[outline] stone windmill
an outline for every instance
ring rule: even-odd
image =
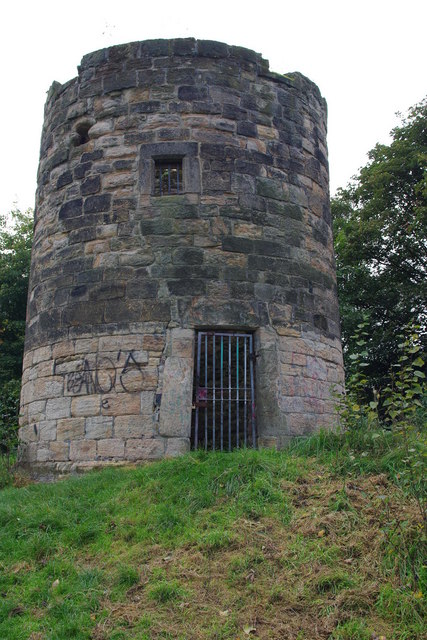
[[[178,39],[137,42],[97,51],[84,57],[76,77],[63,85],[53,83],[47,99],[41,145],[21,406],[21,461],[35,473],[57,472],[103,464],[176,455],[196,447],[225,450],[242,446],[283,446],[292,438],[334,424],[333,386],[342,389],[343,373],[330,214],[326,138],[326,104],[315,85],[299,73],[280,75],[269,71],[268,62],[253,51],[216,42]]]

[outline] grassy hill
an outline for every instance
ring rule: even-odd
[[[342,475],[330,462],[296,451],[242,451],[229,454],[195,454],[133,468],[107,469],[47,485],[37,484],[0,490],[0,640],[124,639],[241,640],[247,638],[309,640],[330,638],[335,640],[406,639],[424,637],[423,617],[425,598],[411,576],[419,570],[420,517],[415,503],[378,469],[362,475]]]

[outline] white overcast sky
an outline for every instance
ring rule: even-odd
[[[47,91],[53,80],[63,83],[77,75],[76,68],[84,54],[109,45],[154,38],[191,37],[216,40],[253,49],[270,61],[270,70],[280,73],[299,71],[317,83],[329,106],[329,128],[328,141],[332,193],[347,182],[367,160],[367,152],[378,142],[389,142],[388,132],[398,123],[396,111],[404,112],[427,93],[427,2],[423,0],[340,0],[211,0],[149,0],[75,0],[68,2],[45,0],[3,2],[0,26],[1,84],[0,111],[2,126],[0,162],[0,215],[9,212],[16,203],[22,209],[33,206],[44,103]]]

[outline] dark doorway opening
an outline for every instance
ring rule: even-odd
[[[191,440],[193,449],[229,451],[241,447],[256,447],[255,392],[255,369],[254,338],[252,333],[236,333],[216,331],[199,331],[196,335],[196,352],[194,378],[194,390]]]

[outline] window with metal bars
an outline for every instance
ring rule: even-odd
[[[182,193],[183,191],[182,158],[176,158],[172,159],[163,159],[155,160],[155,176],[154,195],[158,196],[173,195]]]

